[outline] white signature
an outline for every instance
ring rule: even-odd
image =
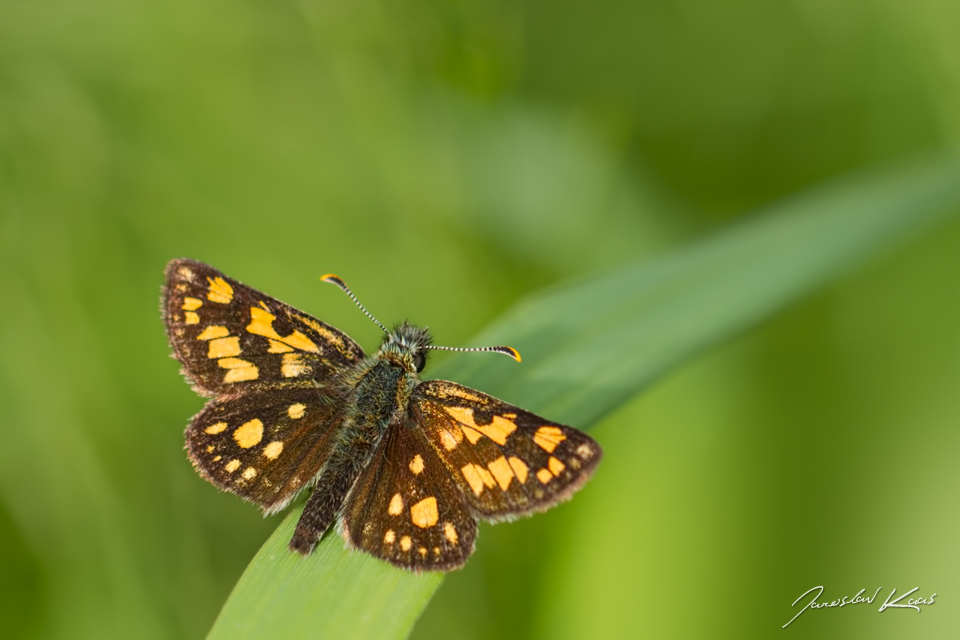
[[[791,606],[793,607],[811,592],[817,592],[809,602],[789,621],[783,627],[788,626],[808,608],[813,609],[836,607],[865,603],[872,604],[876,598],[882,587],[876,590],[872,597],[862,597],[866,589],[862,589],[851,599],[845,596],[841,599],[828,602],[816,602],[822,594],[825,587],[819,586],[810,589],[797,598]],[[921,605],[932,605],[937,594],[933,593],[929,598],[918,597],[909,599],[906,604],[898,604],[902,600],[920,589],[917,587],[891,601],[897,591],[895,587],[879,609],[878,613],[890,608],[914,608],[919,614]]]

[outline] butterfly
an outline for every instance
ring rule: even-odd
[[[308,555],[334,522],[347,545],[405,569],[446,571],[461,568],[474,550],[478,520],[496,522],[543,511],[567,499],[589,479],[603,455],[599,444],[583,433],[454,382],[419,379],[430,349],[497,351],[521,359],[511,347],[471,349],[433,346],[427,329],[405,323],[388,330],[368,312],[341,279],[331,274],[321,279],[340,287],[386,334],[378,350],[371,356],[342,331],[237,281],[201,262],[178,258],[167,265],[162,300],[163,317],[173,354],[198,393],[211,398],[186,428],[186,450],[197,472],[212,484],[260,506],[266,515],[283,510],[301,491],[312,489],[288,547]]]

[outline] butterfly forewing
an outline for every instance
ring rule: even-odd
[[[494,521],[543,510],[570,497],[590,476],[603,455],[599,445],[583,433],[567,426],[552,422],[487,395],[455,383],[440,380],[424,382],[417,387],[411,399],[411,410],[477,517]]]
[[[453,481],[448,470],[416,424],[397,425],[389,431],[368,467],[362,472],[347,499],[341,516],[344,527],[343,533],[349,544],[400,567],[419,570],[450,570],[462,566],[473,550],[476,536],[476,521],[469,512],[462,493]]]
[[[334,444],[340,418],[338,406],[317,389],[292,388],[265,392],[252,392],[241,397],[211,401],[193,420],[186,432],[188,454],[198,471],[213,484],[259,505],[268,513],[280,510],[302,489],[309,485],[327,459]]]
[[[314,380],[326,380],[364,357],[362,349],[345,334],[275,299],[230,278],[205,264],[188,260],[174,260],[167,266],[163,305],[168,336],[176,356],[181,362],[187,375],[208,395],[236,395],[245,391],[274,385],[293,386],[311,386]]]

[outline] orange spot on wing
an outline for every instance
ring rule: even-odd
[[[548,461],[548,466],[549,470],[554,476],[558,476],[565,468],[565,464],[555,457],[550,457]]]
[[[204,429],[205,433],[210,434],[216,434],[220,433],[224,431],[228,428],[228,424],[225,422],[218,422]]]
[[[209,286],[207,298],[211,301],[223,304],[227,304],[231,302],[233,298],[233,291],[232,286],[221,277],[211,278],[208,277]]]
[[[521,484],[525,483],[528,476],[529,469],[522,459],[514,456],[509,458],[509,463],[513,471]]]
[[[228,369],[224,377],[224,383],[230,383],[258,379],[259,375],[259,370],[253,363],[237,358],[224,358],[217,361],[221,368]]]
[[[475,423],[473,415],[473,409],[459,406],[445,406],[444,409],[451,417],[462,425],[467,426],[474,427]]]
[[[298,419],[302,418],[305,414],[306,406],[301,403],[296,403],[289,406],[287,412],[289,417],[293,419]]]
[[[446,522],[444,525],[444,535],[448,541],[452,544],[456,545],[458,541],[458,535],[455,526],[450,522]]]
[[[282,451],[284,446],[282,441],[272,441],[264,448],[263,455],[271,460],[275,460],[280,455]]]
[[[316,353],[320,351],[317,345],[301,332],[295,330],[287,336],[280,336],[272,325],[277,316],[259,307],[250,307],[251,321],[246,328],[249,333],[262,336],[285,344],[295,349]]]
[[[216,359],[224,357],[232,357],[240,355],[241,349],[239,342],[239,337],[231,337],[217,338],[209,341],[208,359]]]
[[[288,345],[273,339],[269,339],[269,344],[268,353],[281,353],[290,352],[294,349]]]
[[[506,491],[514,477],[514,474],[505,456],[501,456],[490,463],[487,466],[502,491]]]
[[[536,444],[549,453],[553,453],[557,446],[566,439],[560,428],[551,426],[542,426],[536,432],[533,437]]]
[[[438,520],[438,514],[437,501],[435,497],[430,496],[411,506],[410,510],[412,523],[421,528],[426,528],[434,526]]]
[[[482,479],[486,487],[491,488],[495,486],[496,482],[491,473],[485,468],[479,465],[475,464],[474,466],[477,471]]]
[[[262,438],[264,429],[264,425],[260,420],[255,418],[245,423],[235,430],[232,437],[242,449],[250,448],[258,444]]]
[[[422,458],[420,454],[417,454],[411,461],[409,464],[409,468],[411,472],[415,475],[419,475],[423,471],[424,467],[424,463]]]
[[[492,474],[485,468],[476,464],[471,463],[461,467],[461,473],[477,497],[481,494],[485,487],[491,488],[495,486],[496,482]]]
[[[461,426],[461,429],[463,434],[471,444],[475,444],[479,441],[482,436],[479,431],[476,430],[469,427]]]
[[[541,483],[546,484],[559,475],[566,467],[562,461],[555,457],[551,456],[548,461],[548,468],[539,469],[536,475],[538,479]]]
[[[229,331],[226,327],[217,325],[210,325],[203,330],[197,337],[198,340],[210,340],[229,336]]]
[[[474,444],[480,438],[469,430],[473,430],[489,438],[501,446],[505,444],[507,437],[518,428],[515,423],[500,416],[494,416],[490,424],[481,425],[476,422],[472,408],[454,406],[452,407],[444,407],[444,410],[460,424],[467,438]]]
[[[391,515],[398,515],[402,513],[404,505],[403,500],[400,494],[396,493],[392,498],[388,508],[388,513]]]
[[[467,464],[460,470],[463,476],[471,488],[475,495],[479,496],[482,492],[484,488],[484,484],[482,479],[476,470],[473,464]]]
[[[499,416],[494,416],[490,425],[477,425],[476,429],[489,438],[501,446],[505,444],[508,436],[517,429],[516,424]]]

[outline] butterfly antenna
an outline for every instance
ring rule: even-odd
[[[521,360],[521,356],[517,350],[508,346],[495,346],[487,347],[465,348],[450,347],[429,345],[425,348],[431,349],[457,351],[482,351],[502,353],[511,357],[519,363]]]
[[[366,316],[370,319],[386,333],[390,332],[364,307],[342,279],[338,276],[333,274],[325,274],[320,279],[321,281],[333,284],[337,286],[348,295],[363,312]]]

